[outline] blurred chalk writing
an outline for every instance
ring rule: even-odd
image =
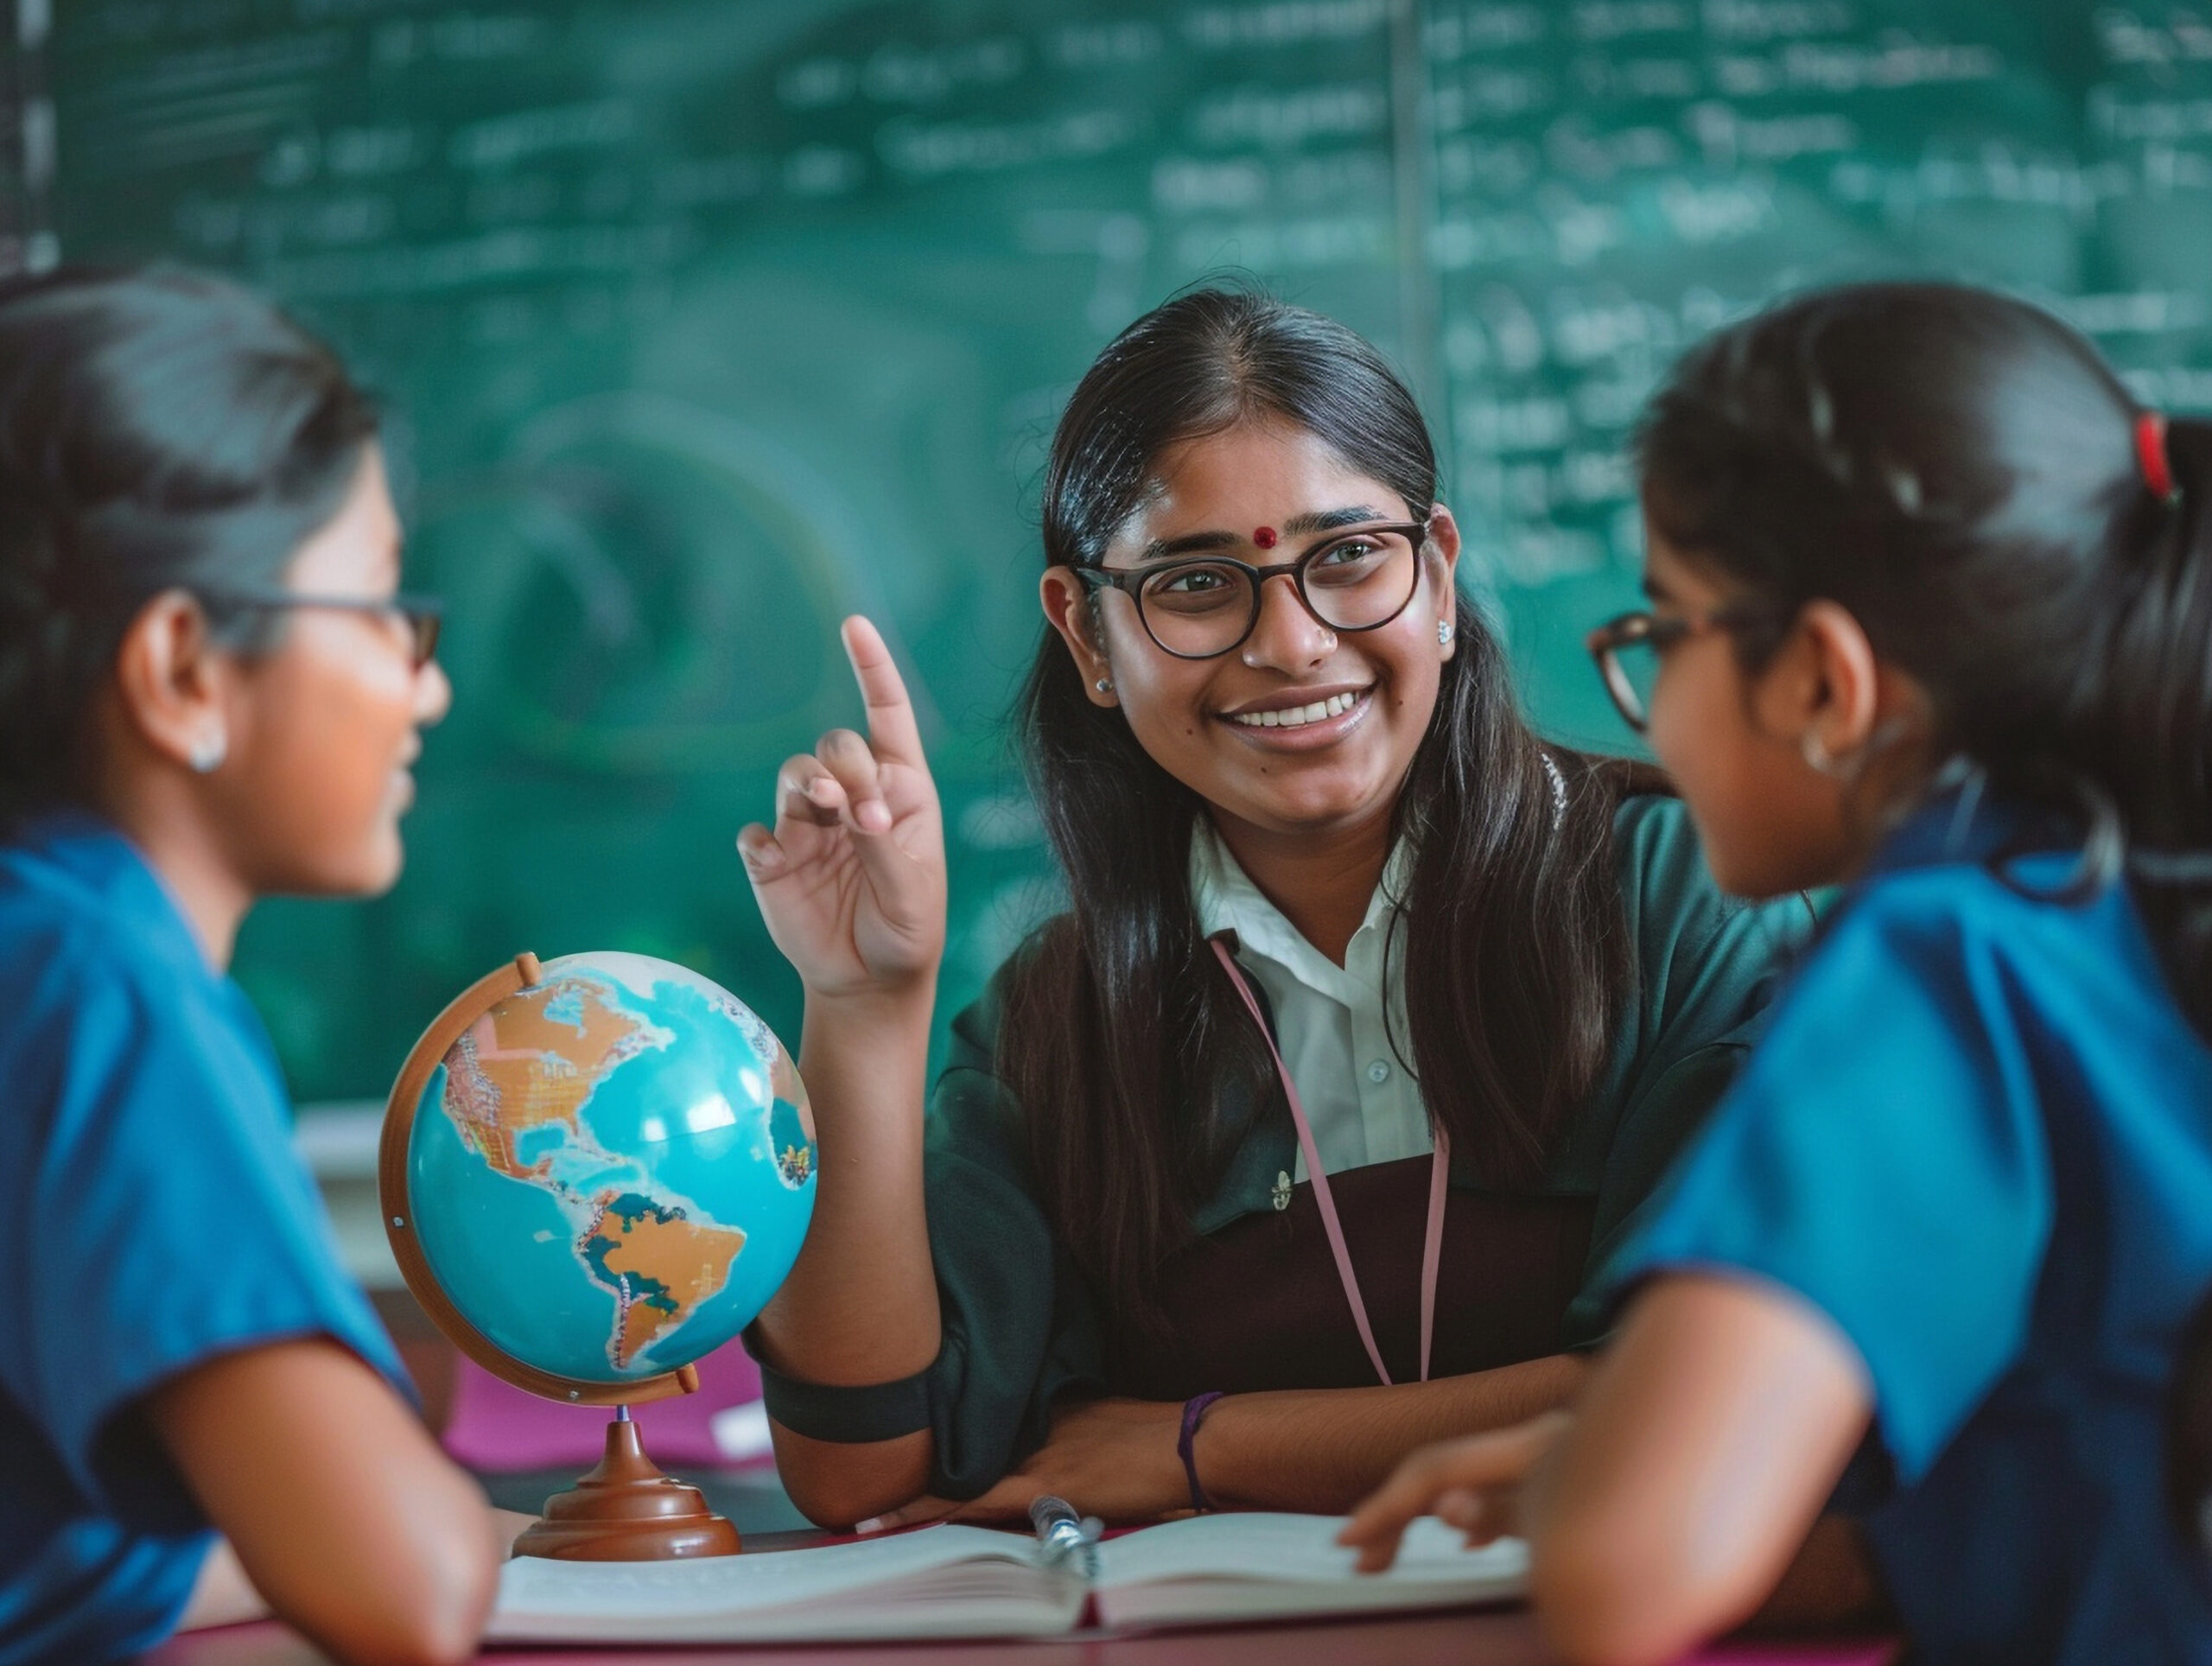
[[[955,903],[947,1005],[966,996],[1054,893],[1001,721],[1038,633],[1033,485],[1057,407],[1099,346],[1140,310],[1206,272],[1238,267],[1370,334],[1406,371],[1431,412],[1470,549],[1463,575],[1507,633],[1536,714],[1565,736],[1618,743],[1579,638],[1632,592],[1641,541],[1626,445],[1640,402],[1685,342],[1783,289],[1843,278],[1922,273],[1993,282],[2052,302],[2094,336],[2147,400],[2180,410],[2212,404],[2212,6],[2056,4],[2056,0],[934,0],[893,5],[831,0],[16,0],[0,252],[10,264],[164,257],[239,273],[330,335],[390,403],[391,452],[412,529],[412,582],[447,593],[456,714],[429,743],[402,887],[366,910],[284,905],[253,925],[239,962],[303,1095],[375,1093],[443,995],[518,950],[626,949],[685,961],[739,990],[795,1038],[796,991],[762,934],[729,840],[768,804],[776,765],[830,724],[857,721],[833,629],[855,607],[883,621],[915,685],[946,798]]]

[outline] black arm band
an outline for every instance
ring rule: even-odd
[[[771,1418],[781,1426],[809,1439],[842,1444],[872,1443],[897,1438],[931,1428],[930,1369],[896,1381],[859,1386],[836,1386],[816,1383],[787,1376],[764,1363],[760,1365],[764,1403]]]

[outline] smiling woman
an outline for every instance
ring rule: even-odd
[[[769,925],[809,989],[803,1069],[817,1104],[823,1164],[815,1230],[791,1279],[756,1330],[787,1485],[817,1520],[902,1522],[949,1509],[1014,1517],[1048,1490],[1115,1520],[1214,1504],[1340,1510],[1428,1430],[1482,1428],[1561,1402],[1601,1328],[1588,1285],[1731,1073],[1789,922],[1724,903],[1709,886],[1678,809],[1646,770],[1543,743],[1520,716],[1497,643],[1452,584],[1460,540],[1413,398],[1369,344],[1331,321],[1254,295],[1203,289],[1148,314],[1109,346],[1077,389],[1057,432],[1044,489],[1044,635],[1020,703],[1031,783],[1071,899],[954,1024],[951,1056],[924,1116],[922,1066],[944,904],[935,802],[893,671],[864,624],[848,630],[874,735],[836,734],[785,767],[777,825],[741,841]]]

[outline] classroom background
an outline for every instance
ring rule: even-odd
[[[454,993],[518,951],[631,950],[683,961],[731,987],[795,1043],[798,990],[764,933],[731,843],[740,824],[769,814],[777,765],[859,712],[834,630],[855,609],[885,626],[914,690],[945,804],[954,906],[941,1014],[962,1004],[1056,894],[1003,720],[1039,634],[1034,485],[1058,408],[1098,348],[1143,309],[1201,277],[1241,273],[1367,333],[1402,366],[1429,412],[1469,550],[1461,574],[1504,632],[1536,716],[1566,740],[1624,746],[1579,645],[1586,626],[1630,604],[1641,550],[1626,444],[1644,395],[1681,345],[1783,290],[1837,280],[1923,274],[1991,283],[2050,303],[2090,334],[2148,404],[2212,408],[2212,7],[2018,0],[14,0],[0,164],[0,267],[161,258],[235,273],[331,339],[388,404],[387,443],[410,532],[409,585],[445,596],[454,715],[428,740],[404,882],[374,905],[272,904],[250,924],[236,963],[303,1101],[379,1101],[413,1038]]]

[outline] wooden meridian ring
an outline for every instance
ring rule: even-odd
[[[474,983],[441,1013],[412,1048],[391,1093],[380,1135],[378,1172],[379,1194],[386,1234],[407,1287],[428,1315],[462,1352],[499,1378],[540,1396],[567,1403],[596,1405],[639,1404],[697,1390],[696,1368],[688,1364],[671,1372],[619,1383],[595,1382],[541,1371],[516,1360],[492,1343],[458,1310],[435,1276],[419,1242],[408,1184],[409,1154],[419,1103],[430,1077],[466,1030],[495,1004],[543,981],[543,969],[535,955],[526,952]]]

